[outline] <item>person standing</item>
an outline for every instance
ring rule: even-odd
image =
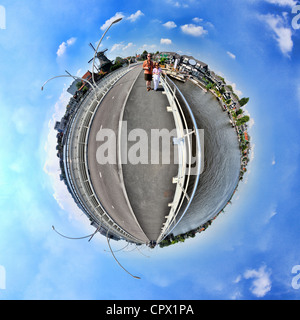
[[[151,89],[152,74],[153,70],[153,62],[151,61],[151,57],[152,57],[150,53],[148,53],[147,57],[147,61],[146,59],[143,64],[144,74],[144,78],[146,82],[147,91],[150,91]]]
[[[156,62],[154,65],[153,74],[154,89],[156,92],[159,84],[160,78],[161,72],[162,74],[162,70],[159,66],[159,63]]]

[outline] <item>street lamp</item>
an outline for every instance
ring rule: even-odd
[[[117,19],[112,22],[111,23],[106,30],[102,36],[98,44],[94,54],[92,69],[92,79],[95,86],[96,86],[96,84],[94,78],[94,70],[95,60],[98,50],[98,49],[100,45],[102,40],[109,29],[112,25],[122,20],[122,18],[119,18]]]
[[[100,227],[97,228],[94,233],[86,236],[80,237],[75,237],[77,238],[71,237],[69,237],[62,234],[56,230],[54,226],[52,226],[52,228],[56,233],[65,238],[72,240],[79,240],[87,238],[91,238],[89,239],[89,243],[91,240],[98,231],[100,230],[101,226],[100,224]]]
[[[96,88],[92,83],[87,80],[80,77],[69,75],[58,75],[60,76],[56,76],[49,79],[42,85],[41,89],[42,91],[44,90],[44,86],[49,82],[54,79],[59,78],[66,77],[70,77],[81,80],[82,81],[89,83],[89,84],[93,89],[95,93],[96,99],[98,100],[97,92]]]
[[[109,227],[106,234],[107,242],[112,255],[115,260],[121,268],[131,276],[136,279],[141,279],[140,277],[132,275],[131,273],[122,266],[115,256],[112,249],[111,250],[110,242],[110,238],[108,236],[109,230],[110,232],[110,227]]]

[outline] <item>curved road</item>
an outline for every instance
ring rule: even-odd
[[[91,126],[88,141],[88,149],[87,153],[88,159],[88,165],[91,181],[98,198],[105,210],[119,226],[138,239],[143,243],[150,242],[138,223],[132,210],[125,191],[122,176],[117,162],[113,163],[100,164],[97,158],[97,151],[106,141],[98,141],[102,132],[104,135],[106,129],[112,130],[115,134],[115,138],[118,138],[119,122],[126,99],[137,76],[140,72],[140,67],[135,67],[118,81],[106,95],[102,101],[96,113]],[[115,150],[114,145],[110,146]],[[117,160],[116,153],[114,158]]]
[[[145,163],[131,164],[124,155],[128,155],[133,146],[139,142],[135,141],[127,141],[127,134],[134,129],[141,129],[147,133],[148,141],[147,147],[149,158],[152,151],[150,140],[152,129],[165,129],[169,132],[176,128],[172,113],[167,112],[168,101],[161,88],[158,92],[153,91],[147,92],[143,75],[142,65],[133,68],[115,84],[102,101],[91,124],[88,142],[88,166],[93,187],[99,200],[106,211],[120,227],[144,243],[157,240],[161,232],[162,227],[170,210],[168,204],[172,202],[176,186],[172,182],[172,178],[178,175],[178,165],[173,162],[177,154],[170,138],[168,143],[170,148],[170,164],[164,164],[161,160],[157,164]],[[105,157],[110,156],[116,162],[112,163],[104,163]],[[163,149],[167,145],[160,145],[158,155],[160,159]],[[106,129],[110,129],[112,136],[103,137],[107,134]],[[111,149],[104,151],[109,145],[115,152],[109,153]],[[123,129],[126,123],[127,131]],[[120,123],[120,119],[125,121]]]

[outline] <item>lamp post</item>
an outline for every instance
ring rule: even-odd
[[[89,241],[91,241],[91,240],[98,231],[100,230],[101,226],[100,224],[100,227],[97,228],[94,233],[86,236],[80,237],[75,237],[77,238],[71,237],[69,237],[62,234],[56,230],[54,226],[52,226],[52,228],[56,233],[65,238],[72,240],[79,240],[84,239],[89,237],[90,238]]]
[[[96,86],[96,84],[94,78],[94,70],[95,60],[98,50],[99,47],[105,35],[112,25],[122,20],[122,18],[119,18],[117,19],[112,22],[111,23],[106,30],[102,36],[98,44],[94,54],[92,69],[92,80],[95,86]]]
[[[111,250],[110,241],[110,237],[109,239],[108,234],[109,232],[111,227],[109,227],[106,234],[107,242],[112,255],[114,259],[122,269],[126,272],[132,277],[135,279],[141,279],[140,277],[136,276],[135,276],[132,274],[122,266],[115,256],[112,249]]]
[[[96,88],[92,83],[87,80],[80,77],[69,75],[58,75],[60,76],[56,76],[49,79],[42,85],[41,89],[42,91],[44,90],[44,86],[49,82],[54,79],[59,78],[66,77],[70,77],[81,80],[82,81],[89,83],[89,84],[93,89],[95,93],[96,99],[98,100],[97,92]]]

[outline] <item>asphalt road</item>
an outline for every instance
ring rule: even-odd
[[[125,162],[124,155],[129,154],[137,141],[128,141],[126,134],[137,128],[145,131],[150,139],[152,129],[173,131],[175,127],[173,115],[165,110],[168,105],[167,97],[162,93],[162,88],[158,91],[147,92],[142,67],[138,65],[117,82],[104,98],[92,122],[88,142],[88,165],[92,184],[99,200],[105,209],[114,220],[118,224],[129,233],[139,239],[144,243],[157,240],[161,232],[162,227],[170,210],[167,204],[172,203],[176,186],[172,182],[172,178],[178,175],[178,165],[174,163],[174,154],[176,150],[170,138],[169,144],[170,150],[170,164],[163,164],[161,156],[164,147],[161,145],[158,151],[159,163],[154,164],[150,161],[146,164]],[[115,164],[109,163],[99,164],[99,155],[103,154],[100,160],[108,156],[108,152],[104,153],[105,147],[112,145],[116,152],[110,155],[117,160]],[[114,139],[107,138],[100,142],[100,135],[104,133],[106,129],[111,129],[118,142],[114,145]],[[149,156],[153,153],[150,140],[147,147]],[[118,123],[121,119],[127,126],[127,131]]]
[[[132,210],[125,191],[122,176],[117,163],[112,163],[100,164],[97,158],[97,152],[100,146],[106,142],[97,141],[101,132],[105,132],[106,129],[110,129],[114,132],[116,137],[118,137],[119,125],[119,120],[123,111],[124,103],[132,85],[137,77],[140,73],[141,67],[137,66],[119,80],[103,99],[99,107],[91,125],[88,141],[88,165],[91,181],[98,198],[104,208],[118,225],[119,225],[129,233],[137,238],[144,243],[150,241],[141,228],[136,219]]]
[[[129,199],[138,221],[147,236],[151,240],[156,241],[161,232],[162,225],[166,220],[165,216],[169,214],[170,208],[168,204],[173,202],[176,185],[172,183],[172,178],[178,176],[178,165],[174,163],[174,156],[177,157],[177,150],[173,145],[171,136],[168,142],[169,146],[168,145],[161,142],[159,148],[155,149],[151,137],[152,129],[172,131],[175,129],[175,122],[172,114],[166,110],[169,103],[160,86],[158,91],[151,90],[147,93],[143,72],[141,72],[129,96],[125,110],[123,120],[127,122],[127,126],[128,132],[136,128],[142,129],[147,133],[148,139],[148,163],[142,163],[132,164],[129,160],[126,165],[124,160],[122,163],[124,181]],[[128,141],[127,148],[128,154],[137,142],[132,141]],[[159,159],[158,163],[152,163],[151,158],[154,154]],[[168,147],[170,148],[170,154],[165,152]]]

